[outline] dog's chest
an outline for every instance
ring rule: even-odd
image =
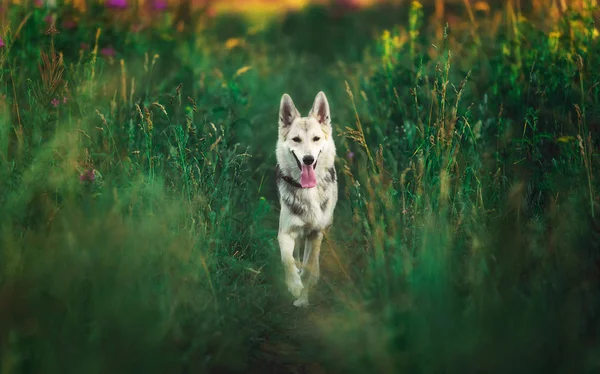
[[[305,211],[301,218],[309,228],[321,228],[327,226],[331,218],[331,210],[329,204],[331,204],[332,197],[329,190],[319,186],[312,189],[303,189],[299,191],[299,197],[302,201]]]
[[[331,225],[333,218],[333,212],[337,199],[337,190],[335,169],[331,168],[326,170],[326,172],[319,175],[317,187],[311,188],[302,188],[297,181],[289,177],[285,176],[277,166],[277,181],[279,198],[281,205],[280,225],[301,228],[307,230],[321,230]]]

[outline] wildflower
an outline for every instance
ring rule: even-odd
[[[3,38],[0,37],[0,48],[4,48],[5,47],[5,43],[3,39]]]
[[[226,41],[225,46],[228,50],[230,50],[236,47],[240,46],[244,44],[244,40],[239,38],[231,38]]]
[[[575,140],[575,137],[571,136],[562,136],[558,138],[557,137],[556,141],[562,143],[568,143]]]
[[[51,103],[54,107],[58,107],[59,103],[60,103],[58,99],[56,98],[54,98],[51,102]]]
[[[553,52],[557,52],[559,45],[559,40],[562,34],[558,31],[553,31],[549,33],[549,38],[548,43],[549,49]]]
[[[389,40],[391,35],[390,31],[386,29],[386,31],[385,29],[382,35],[382,40],[385,41]]]
[[[87,169],[79,177],[80,181],[85,182],[91,182],[95,180],[95,174],[96,174],[94,169]]]
[[[103,56],[108,57],[113,57],[116,55],[116,51],[111,47],[107,47],[102,49],[101,50],[100,52]]]
[[[63,96],[63,104],[66,104],[67,102],[68,101],[66,96]]]
[[[77,24],[76,23],[75,21],[71,20],[67,20],[63,22],[63,28],[70,30],[75,28]]]
[[[128,7],[127,0],[107,0],[105,4],[107,7],[115,9],[125,9]]]
[[[240,76],[244,74],[252,68],[251,66],[246,66],[239,68],[236,72],[234,76],[235,77],[236,77]]]
[[[360,1],[356,0],[337,0],[336,3],[342,8],[346,10],[354,10],[359,9],[361,5]]]
[[[490,7],[488,3],[485,1],[477,1],[474,5],[474,9],[477,11],[488,12],[490,11]]]
[[[392,44],[396,49],[400,49],[404,43],[405,43],[407,38],[405,34],[403,34],[402,37],[398,36],[397,35],[392,38]]]
[[[44,16],[44,21],[49,24],[53,23],[54,19],[54,16],[52,14],[48,14],[45,18]]]
[[[347,157],[350,161],[351,160],[354,158],[355,154],[354,152],[350,151],[347,153]]]
[[[206,15],[211,18],[213,18],[217,15],[217,11],[215,7],[211,6],[209,6],[206,11]]]
[[[154,10],[162,11],[167,9],[168,5],[167,1],[165,0],[156,0],[153,2],[153,6]]]
[[[418,1],[413,1],[411,5],[412,8],[415,9],[421,9],[423,7],[421,3]]]

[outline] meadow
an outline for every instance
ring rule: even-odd
[[[432,4],[415,1],[360,8],[318,5],[270,16],[211,11],[184,1],[179,5],[156,2],[140,8],[131,1],[78,1],[51,8],[36,2],[0,7],[0,374],[43,373],[595,373],[600,370],[600,203],[597,193],[600,137],[600,60],[599,9],[584,0],[579,7],[561,10],[542,1],[458,2],[436,12]],[[276,237],[279,211],[274,175],[279,99],[287,92],[305,116],[320,89],[328,95],[336,144],[340,195],[333,225],[323,241],[321,278],[308,309],[295,308],[285,286]]]

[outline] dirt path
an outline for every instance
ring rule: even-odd
[[[339,258],[339,254],[330,240],[324,242],[321,260],[321,279],[310,295],[310,306],[306,308],[298,308],[292,305],[293,300],[291,296],[282,298],[282,305],[278,306],[278,313],[284,314],[289,323],[288,327],[274,332],[265,337],[265,341],[261,343],[257,359],[260,363],[260,368],[255,373],[323,374],[332,372],[326,369],[323,362],[328,352],[322,336],[322,323],[333,316],[335,312],[335,305],[340,302],[335,293],[336,285],[347,277]]]

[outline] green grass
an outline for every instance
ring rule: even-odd
[[[180,29],[175,14],[157,14],[141,31],[129,32],[138,22],[129,12],[110,12],[91,2],[83,15],[65,6],[54,12],[58,33],[48,32],[47,9],[15,5],[0,15],[4,45],[0,52],[0,373],[130,373],[277,372],[346,373],[594,373],[600,369],[600,248],[597,189],[600,104],[600,41],[592,12],[582,10],[551,19],[546,8],[521,10],[513,4],[472,14],[460,6],[450,25],[437,21],[428,7],[378,7],[349,14],[316,6],[254,27],[241,16],[192,13]],[[289,93],[304,116],[320,89],[329,97],[337,146],[340,195],[333,226],[324,241],[322,279],[307,310],[297,310],[285,288],[276,237],[279,210],[274,182],[276,115],[282,93]],[[74,19],[77,27],[67,30],[64,21]],[[115,56],[101,53],[110,46]]]

